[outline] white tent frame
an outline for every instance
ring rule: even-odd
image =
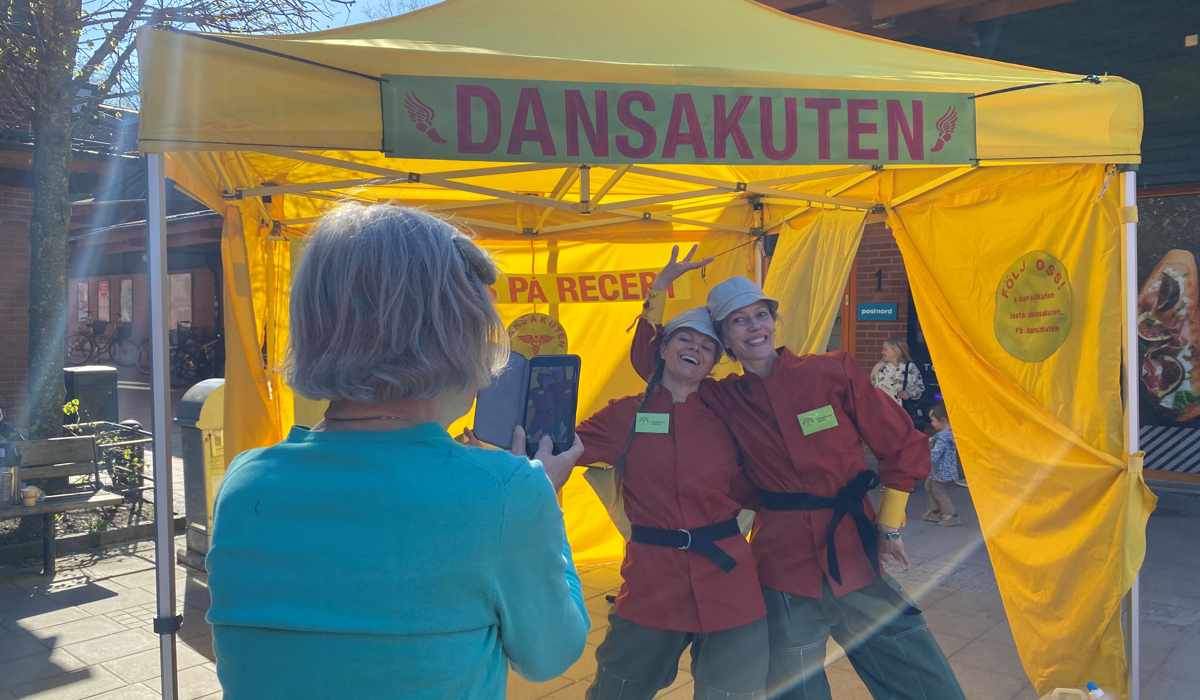
[[[546,234],[647,219],[729,231],[760,237],[813,208],[839,208],[872,211],[880,205],[836,196],[885,170],[884,166],[851,166],[793,177],[747,182],[728,181],[687,175],[636,165],[543,164],[529,163],[420,174],[288,149],[257,149],[261,153],[363,173],[374,177],[330,182],[264,186],[234,190],[216,159],[209,155],[224,184],[228,199],[244,199],[287,193],[336,200],[323,192],[343,192],[362,187],[418,182],[483,196],[489,199],[430,206],[431,210],[456,210],[511,202],[543,207],[536,226],[527,228],[456,216],[456,220],[467,225],[529,235]],[[154,464],[155,550],[157,612],[154,631],[160,635],[161,692],[163,700],[178,700],[175,641],[182,618],[176,614],[174,567],[170,408],[169,393],[165,153],[147,153],[149,178],[147,263],[151,299],[152,415]],[[1119,167],[1124,208],[1123,255],[1126,325],[1124,341],[1127,453],[1139,452],[1139,363],[1137,355],[1137,234],[1136,207],[1136,166]],[[548,198],[480,186],[462,180],[481,176],[562,169],[564,173]],[[600,204],[623,176],[629,173],[698,185],[704,189],[607,204]],[[1125,603],[1129,700],[1140,700],[1140,583],[1136,577]],[[758,213],[758,226],[746,227],[681,218],[674,214],[738,206],[760,213],[760,203],[795,207],[786,213],[767,222]],[[978,166],[958,168],[892,199],[892,208],[968,173]],[[853,177],[823,194],[781,189],[777,186],[845,177]],[[668,213],[637,208],[732,194],[733,200],[673,209]],[[546,227],[545,222],[552,211],[566,211],[582,217],[579,222]],[[613,171],[594,196],[590,190],[590,177],[595,168]],[[272,221],[282,227],[312,224],[315,218]],[[580,184],[579,202],[571,203],[563,198],[577,180]],[[602,219],[589,218],[596,211],[612,216]]]

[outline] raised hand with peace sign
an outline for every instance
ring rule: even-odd
[[[682,260],[678,260],[679,246],[673,246],[670,259],[660,272],[650,288],[661,291],[666,290],[677,279],[686,273],[704,267],[715,259],[711,257],[696,261],[692,260],[698,249],[698,245],[693,245],[690,251]]]

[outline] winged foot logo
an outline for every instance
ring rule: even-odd
[[[435,143],[447,143],[446,139],[440,136],[432,123],[436,112],[421,100],[414,93],[410,92],[406,96],[404,101],[410,120],[415,124],[417,129],[426,134]]]
[[[937,142],[930,150],[932,152],[937,152],[941,150],[947,142],[951,140],[952,135],[956,128],[958,116],[957,112],[953,106],[950,106],[942,117],[938,119],[935,125],[939,134]]]

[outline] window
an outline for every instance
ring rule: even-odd
[[[89,305],[89,282],[77,282],[77,321],[88,321]]]
[[[192,273],[181,273],[169,275],[170,301],[170,324],[172,329],[176,328],[179,322],[192,322]]]
[[[119,322],[131,323],[133,319],[133,279],[121,279],[119,285]]]
[[[98,289],[97,298],[98,302],[97,315],[97,320],[102,321],[111,321],[110,296],[110,281],[104,280],[98,282]]]

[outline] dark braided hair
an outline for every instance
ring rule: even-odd
[[[665,361],[660,355],[656,357],[655,367],[647,383],[645,392],[631,423],[625,444],[622,451],[613,464],[616,500],[618,503],[622,500],[624,475],[627,455],[636,433],[637,413],[644,412],[660,383],[665,369]],[[664,338],[662,342],[666,343],[668,339]]]

